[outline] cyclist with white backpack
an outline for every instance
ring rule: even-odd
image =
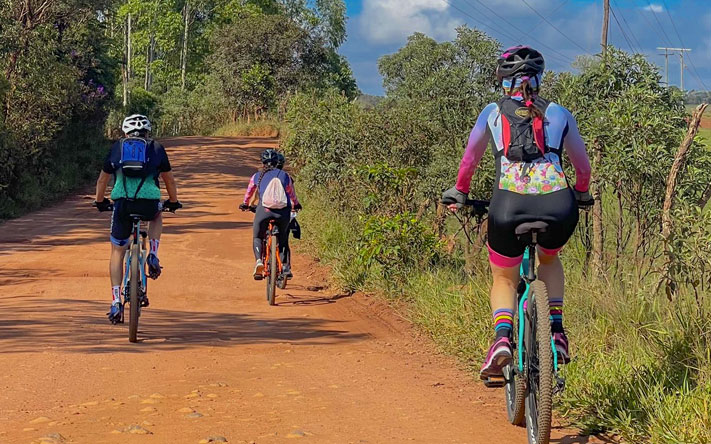
[[[106,158],[96,186],[96,199],[94,204],[100,212],[113,210],[110,239],[112,244],[110,263],[110,272],[112,288],[112,305],[107,315],[112,323],[120,322],[122,310],[121,295],[121,284],[123,277],[124,254],[129,245],[132,228],[131,214],[140,214],[145,221],[149,221],[148,232],[150,250],[147,260],[150,278],[157,279],[161,272],[161,267],[157,256],[162,230],[162,207],[174,211],[182,207],[177,198],[177,189],[167,154],[164,147],[158,142],[150,138],[151,124],[146,116],[136,114],[128,117],[123,121],[122,128],[125,136],[114,144]],[[164,183],[170,199],[161,204],[160,177]],[[112,202],[104,196],[112,175],[115,179],[111,195]]]
[[[262,250],[263,240],[270,220],[274,220],[279,232],[279,253],[283,267],[283,272],[286,277],[292,277],[287,255],[289,234],[288,229],[290,223],[292,208],[299,211],[301,207],[296,196],[292,179],[285,171],[277,168],[279,161],[279,153],[273,149],[268,149],[261,153],[262,170],[256,173],[251,178],[243,202],[239,207],[242,211],[248,210],[250,202],[255,193],[258,193],[259,199],[253,224],[253,250],[256,261],[254,272],[255,279],[260,279],[264,270],[264,265],[262,261]]]

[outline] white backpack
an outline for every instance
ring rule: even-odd
[[[282,209],[286,207],[288,202],[285,190],[281,181],[277,176],[270,181],[265,190],[262,197],[262,206],[269,209]]]

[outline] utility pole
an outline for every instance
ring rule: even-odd
[[[684,72],[685,66],[684,53],[692,50],[688,48],[677,48],[661,47],[656,48],[665,51],[665,69],[666,73],[667,87],[669,86],[668,73],[668,56],[674,53],[678,53],[680,60],[680,88],[683,93],[684,89]]]
[[[610,0],[604,0],[604,14],[602,28],[602,32],[601,43],[603,55],[607,54],[606,53],[608,42],[609,19],[610,13]]]
[[[602,208],[603,202],[602,184],[596,171],[600,166],[602,162],[603,152],[604,147],[601,141],[595,139],[592,144],[594,171],[591,178],[591,186],[590,190],[595,202],[592,211],[593,215],[592,228],[592,241],[588,253],[591,257],[591,267],[594,275],[601,276],[604,274],[604,259],[603,255],[604,243],[604,237],[603,214]],[[610,13],[610,0],[603,0],[604,12],[603,17],[601,42],[602,50],[602,60],[605,67],[607,63],[607,56],[608,37]]]
[[[669,78],[668,63],[668,59],[669,53],[667,48],[664,48],[665,64],[665,83],[668,88],[669,84]]]

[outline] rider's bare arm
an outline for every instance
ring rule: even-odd
[[[101,202],[104,200],[106,189],[108,185],[111,175],[102,170],[96,184],[96,202]]]
[[[178,197],[177,188],[174,177],[172,171],[168,171],[160,173],[160,177],[164,183],[169,197],[169,201],[174,203],[178,201]]]

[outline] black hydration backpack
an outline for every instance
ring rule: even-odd
[[[516,162],[530,162],[543,157],[549,151],[545,140],[544,121],[543,117],[532,117],[531,112],[523,102],[507,97],[498,102],[502,127],[502,134],[504,150],[504,155],[508,160]],[[533,100],[537,108],[544,113],[550,102],[537,98]]]

